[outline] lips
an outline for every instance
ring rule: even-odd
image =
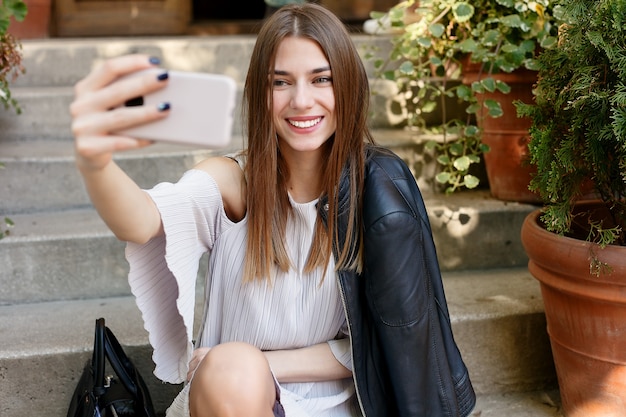
[[[320,123],[322,119],[322,117],[316,117],[316,118],[304,120],[287,119],[288,123],[297,128],[305,129],[313,127]]]

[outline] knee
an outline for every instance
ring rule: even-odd
[[[259,349],[245,343],[233,342],[215,346],[211,349],[198,367],[193,378],[190,389],[190,409],[192,416],[209,415],[265,415],[257,410],[271,410],[275,400],[275,393],[273,377],[267,361],[264,355]],[[203,414],[208,410],[214,410],[209,413]],[[203,410],[203,412],[194,412],[194,410]]]

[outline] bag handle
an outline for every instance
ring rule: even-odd
[[[95,372],[94,387],[94,394],[98,397],[104,395],[105,391],[105,336],[105,325],[104,318],[100,318],[96,321],[95,330],[94,345],[92,361],[92,366]]]
[[[137,396],[137,386],[134,381],[136,376],[136,370],[133,364],[123,350],[118,340],[109,328],[105,327],[105,332],[104,336],[105,340],[105,348],[106,356],[110,363],[113,369],[124,386],[133,396]],[[135,375],[130,375],[129,371],[133,372]]]
[[[103,325],[103,349],[107,358],[119,380],[125,388],[135,399],[140,410],[136,410],[137,414],[147,417],[154,417],[155,413],[153,408],[152,401],[148,389],[134,364],[126,354],[118,340],[111,330],[107,327]],[[100,319],[103,324],[105,319]]]

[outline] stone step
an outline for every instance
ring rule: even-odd
[[[10,236],[0,240],[0,299],[0,305],[59,300],[89,298],[95,295],[106,297],[130,294],[126,281],[128,266],[124,256],[124,244],[115,238],[92,208],[81,208],[16,215],[11,217],[15,224]],[[535,206],[502,202],[491,198],[487,192],[467,192],[450,195],[431,195],[426,201],[442,270],[453,271],[468,269],[481,269],[523,267],[527,264],[527,257],[520,242],[519,231],[524,218]]]
[[[75,164],[73,142],[67,139],[33,139],[25,141],[0,142],[0,162],[4,164],[5,169],[0,172],[0,211],[4,215],[60,210],[88,206],[90,202]],[[115,158],[119,165],[142,187],[150,187],[158,181],[176,181],[184,171],[209,156],[231,152],[244,146],[241,137],[233,137],[230,145],[224,149],[214,150],[198,149],[187,146],[160,143],[141,150],[135,150],[116,154]]]
[[[443,275],[455,338],[469,369],[479,400],[473,416],[494,417],[506,414],[510,417],[554,416],[558,406],[558,397],[553,391],[556,385],[539,286],[524,268],[449,272]],[[0,307],[0,332],[3,336],[0,352],[0,409],[2,417],[41,416],[61,416],[65,414],[70,395],[92,348],[94,320],[102,315],[139,367],[142,374],[147,380],[158,410],[162,412],[180,387],[159,383],[152,375],[151,351],[139,312],[131,296],[84,300],[35,303]]]
[[[479,395],[477,399],[477,404],[474,410],[469,417],[500,417],[504,416],[511,417],[564,417],[561,408],[561,402],[558,390],[542,390],[536,391],[517,393],[509,393],[489,395]]]

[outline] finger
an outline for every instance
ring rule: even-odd
[[[140,97],[165,87],[169,77],[167,71],[154,69],[142,72],[121,79],[99,90],[86,92],[79,96],[77,96],[70,106],[70,112],[74,118],[84,113],[103,111],[114,108],[120,107],[128,100]]]
[[[210,350],[212,348],[205,347],[203,348],[199,348],[195,350],[192,354],[192,359],[190,360],[189,367],[187,375],[187,381],[190,381],[193,375],[200,364],[204,359]]]
[[[121,76],[135,72],[139,70],[155,67],[159,62],[157,58],[142,54],[134,54],[130,55],[126,55],[106,60],[98,65],[84,78],[76,84],[75,91],[78,96],[85,92],[98,90],[109,84]]]
[[[96,113],[89,113],[74,119],[72,123],[72,130],[74,137],[79,138],[83,136],[102,135],[114,132],[118,132],[127,128],[152,122],[167,117],[170,108],[168,103],[163,103],[157,107],[149,106],[123,107],[109,111]]]

